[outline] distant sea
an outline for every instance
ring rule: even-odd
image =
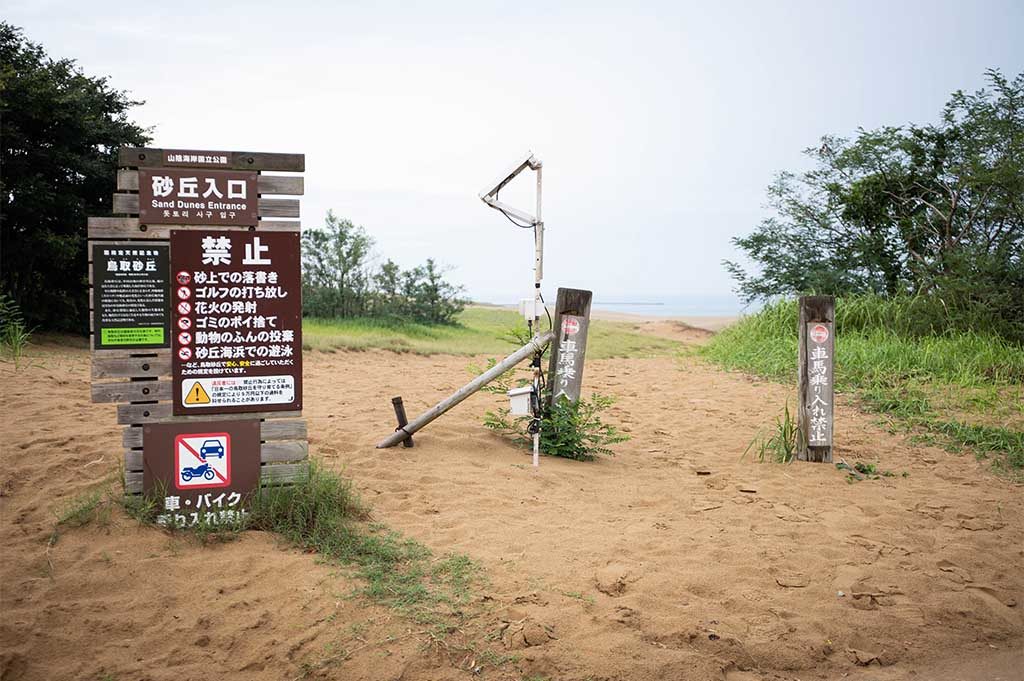
[[[732,295],[720,296],[695,296],[642,296],[617,298],[611,297],[605,298],[597,297],[592,304],[593,308],[598,310],[627,313],[649,316],[679,317],[684,316],[735,316],[752,309],[745,310],[741,301]]]
[[[735,316],[756,311],[759,306],[753,305],[745,308],[742,302],[730,293],[726,295],[680,295],[676,296],[650,295],[596,297],[591,306],[596,310],[626,313],[648,316],[681,317],[686,316]],[[545,292],[545,296],[549,303],[554,303],[554,292]],[[516,305],[513,301],[502,301],[497,304]]]

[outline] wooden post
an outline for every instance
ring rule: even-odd
[[[804,296],[799,299],[798,346],[798,429],[800,436],[798,447],[798,459],[807,461],[832,463],[834,376],[834,336],[835,304],[833,296]]]
[[[396,416],[398,427],[396,431],[404,429],[405,426],[408,425],[408,421],[401,396],[397,396],[392,399],[392,402]],[[414,446],[414,442],[411,435],[403,440],[402,441],[404,447],[409,448]]]
[[[565,395],[570,401],[575,402],[580,398],[592,297],[592,291],[564,288],[558,288],[553,321],[553,329],[555,336],[552,341],[547,380],[551,388],[548,397],[548,407],[555,397]]]

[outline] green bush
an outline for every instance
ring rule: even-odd
[[[543,454],[588,462],[600,455],[613,455],[610,445],[627,441],[630,437],[602,420],[601,413],[607,410],[615,401],[611,398],[594,393],[590,400],[582,399],[574,403],[562,396],[545,410],[541,420],[540,437],[540,449]],[[511,417],[507,407],[486,413],[484,421],[486,427],[511,437],[515,443],[523,447],[532,448],[532,435],[528,430],[533,417]]]

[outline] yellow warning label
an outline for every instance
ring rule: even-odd
[[[208,394],[201,384],[197,381],[193,385],[186,396],[184,403],[187,405],[197,405],[210,404],[211,400]]]

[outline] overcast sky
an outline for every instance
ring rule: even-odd
[[[719,261],[734,254],[729,239],[750,231],[765,214],[765,188],[776,171],[805,167],[801,152],[824,134],[934,120],[952,90],[980,88],[986,67],[999,67],[1010,76],[1024,69],[1024,2],[691,2],[642,3],[474,2],[176,2],[148,3],[4,0],[2,15],[57,57],[75,57],[89,75],[108,75],[114,85],[147,102],[135,111],[136,121],[154,128],[154,146],[306,153],[303,226],[316,226],[329,208],[367,228],[381,253],[408,267],[430,256],[453,267],[452,277],[477,299],[504,302],[530,295],[533,239],[480,202],[476,194],[510,163],[530,149],[544,162],[544,217],[547,224],[545,290],[560,285],[594,289],[597,299],[727,295],[733,286]],[[533,176],[523,175],[519,189],[501,194],[510,203],[532,209]]]

